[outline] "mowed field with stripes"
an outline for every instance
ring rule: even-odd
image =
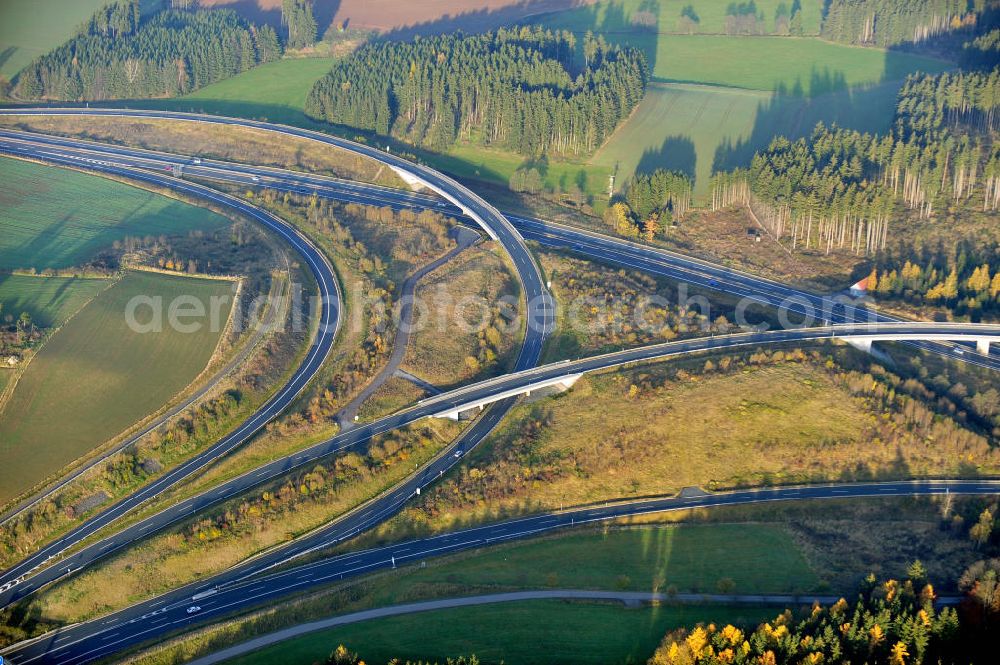
[[[0,319],[9,332],[24,312],[37,327],[44,329],[46,335],[27,352],[17,366],[0,369],[0,390],[5,394],[0,409],[0,461],[6,472],[0,491],[0,504],[4,504],[162,407],[202,373],[219,344],[222,332],[203,325],[197,332],[181,332],[166,324],[160,332],[137,332],[125,317],[129,301],[138,296],[161,299],[164,309],[180,295],[202,302],[208,310],[213,297],[226,299],[221,311],[224,323],[232,303],[233,284],[228,281],[136,271],[104,278],[73,276],[73,271],[126,236],[182,235],[194,230],[225,229],[230,221],[210,211],[108,179],[54,167],[3,159],[0,168],[6,184],[0,195],[0,288]],[[51,275],[53,269],[66,276]]]

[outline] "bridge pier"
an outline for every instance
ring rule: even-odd
[[[483,410],[484,404],[467,408],[455,410],[437,414],[433,417],[440,418],[445,418],[457,421],[471,420]]]
[[[990,351],[990,346],[991,340],[988,338],[977,339],[977,351],[981,354],[985,355],[989,355]]]
[[[866,353],[872,353],[873,340],[870,338],[857,338],[845,337],[844,340],[850,345]]]
[[[505,398],[519,395],[530,396],[543,390],[550,391],[542,395],[564,392],[573,386],[583,374],[572,374],[531,384],[515,390],[506,391],[489,397],[468,402],[431,415],[436,418],[445,418],[457,421],[468,419],[477,415],[486,405]]]
[[[570,389],[577,381],[582,376],[578,374],[568,376],[561,379],[558,382],[542,386],[533,387],[525,391],[523,394],[528,397],[532,396],[532,393],[541,390],[548,390],[547,394],[551,394],[564,392]]]

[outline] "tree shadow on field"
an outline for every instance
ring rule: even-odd
[[[15,46],[10,46],[0,52],[0,68],[2,68],[6,63],[14,54],[19,48]]]
[[[30,264],[8,266],[12,268],[43,270],[41,269],[63,267],[59,261],[66,259],[57,248],[60,236],[68,228],[79,209],[75,209],[69,212],[39,233],[34,233],[11,254]],[[39,261],[46,262],[38,265]]]
[[[502,7],[477,9],[455,14],[446,14],[436,19],[395,28],[381,33],[377,39],[389,41],[404,41],[419,36],[446,34],[461,31],[469,34],[517,25],[547,24],[547,19],[557,12],[574,11],[572,31],[577,35],[576,64],[581,67],[584,61],[582,37],[587,30],[604,36],[610,43],[625,47],[634,47],[644,52],[650,72],[655,69],[658,36],[656,27],[633,26],[621,2],[596,4],[581,0],[525,0]],[[660,7],[658,0],[643,0],[636,10],[651,14],[655,25],[659,20]],[[577,24],[585,27],[575,28]]]
[[[248,21],[260,25],[268,25],[272,27],[283,37],[287,37],[287,31],[282,24],[281,9],[281,3],[271,3],[266,7],[262,6],[264,0],[217,0],[212,4],[212,8],[227,9],[232,10]],[[316,21],[318,37],[322,37],[331,25],[341,5],[341,0],[317,0],[313,3],[313,13]]]
[[[793,141],[811,134],[818,123],[873,133],[883,133],[890,128],[895,108],[896,96],[903,81],[895,80],[858,86],[848,86],[842,72],[814,69],[807,85],[798,79],[792,86],[780,85],[775,88],[771,97],[758,104],[752,130],[747,138],[734,140],[726,136],[716,150],[713,160],[713,172],[725,171],[748,166],[757,151],[765,149],[776,136],[783,136]]]
[[[470,33],[482,32],[505,26],[531,23],[541,15],[576,8],[585,4],[583,0],[524,0],[501,7],[474,9],[454,14],[448,13],[434,19],[397,27],[379,34],[379,39],[394,41],[408,40],[415,37],[453,33],[459,31]]]
[[[211,7],[217,9],[226,9],[234,11],[241,17],[248,21],[258,25],[269,25],[281,34],[281,7],[279,2],[270,7],[262,7],[260,0],[216,0],[211,3]],[[325,0],[321,0],[314,5],[314,13],[319,24],[320,20],[320,13],[323,9],[323,5],[327,4]],[[336,0],[333,4],[339,5],[339,0]]]
[[[697,156],[694,144],[688,137],[677,135],[666,138],[659,148],[646,148],[636,167],[635,173],[649,173],[659,169],[663,169],[683,173],[689,177],[693,185],[696,179],[696,172]]]

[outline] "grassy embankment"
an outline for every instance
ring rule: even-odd
[[[367,309],[352,298],[377,292],[368,280],[373,276],[386,281],[387,276],[413,269],[448,248],[447,225],[437,217],[430,225],[425,218],[402,214],[393,216],[394,222],[385,220],[383,211],[352,206],[338,207],[338,217],[345,227],[331,218],[325,202],[321,204],[322,215],[305,215],[309,205],[297,200],[279,204],[271,191],[256,202],[276,206],[279,212],[311,234],[337,265],[344,295],[355,315],[342,328],[345,335],[318,378],[287,414],[267,428],[264,434],[191,483],[186,483],[149,504],[125,521],[131,521],[158,509],[164,502],[180,500],[226,478],[230,478],[264,462],[335,434],[336,427],[331,418],[344,398],[349,400],[351,387],[339,383],[350,374],[362,380],[367,369],[369,343],[363,336],[372,332]],[[282,385],[283,377],[257,371],[251,375],[241,377],[235,384],[240,396],[239,412],[228,415],[245,415],[244,405],[253,405],[259,388]],[[344,507],[339,503],[330,503],[307,515],[302,510],[303,530],[322,522]],[[174,433],[188,442],[188,454],[216,430],[204,431],[200,421],[186,427],[197,431],[191,441],[182,433]],[[161,444],[171,442],[168,436],[158,438],[143,452],[162,459]],[[379,490],[370,485],[360,489],[343,501],[360,501]],[[282,357],[294,349],[294,344],[284,344],[277,356]],[[275,349],[264,350],[270,359],[275,359]],[[280,531],[276,537],[281,539],[287,531]]]
[[[74,136],[150,149],[292,169],[403,188],[404,184],[391,170],[367,159],[311,140],[283,137],[278,141],[272,132],[231,126],[199,124],[145,119],[1,116],[0,125],[53,134]]]
[[[860,503],[848,500],[724,508],[645,517],[642,525],[623,528],[602,526],[501,545],[406,566],[341,585],[156,646],[130,663],[159,665],[193,657],[287,626],[368,608],[429,599],[528,589],[562,588],[711,593],[723,588],[740,593],[767,592],[850,593],[870,570],[881,576],[901,575],[915,558],[924,562],[941,593],[954,593],[953,575],[981,555],[962,529],[952,528],[958,513],[972,519],[983,508],[981,499],[952,501],[949,506],[926,500],[888,499]],[[607,621],[630,635],[645,628],[648,612],[605,605],[551,602],[548,610],[530,616],[536,628],[522,626],[520,605],[497,606],[488,619],[476,613],[457,624],[466,641],[436,627],[451,624],[445,612],[371,622],[301,637],[262,652],[287,654],[291,662],[313,662],[343,643],[377,663],[389,657],[441,659],[463,653],[493,654],[496,643],[483,636],[485,624],[506,649],[520,649],[520,643],[552,645],[538,653],[554,653],[575,630],[557,631],[552,625],[573,625],[579,612],[604,607]],[[601,662],[622,662],[631,651],[611,642],[591,647]],[[409,641],[409,634],[435,636],[417,645]],[[757,621],[746,609],[730,610],[734,615]],[[665,607],[649,611],[653,617],[676,609]],[[633,655],[634,663],[647,658],[649,653]],[[515,626],[510,634],[502,630],[505,625]]]
[[[427,599],[528,589],[566,588],[674,592],[716,592],[721,580],[726,589],[733,583],[742,592],[810,592],[819,579],[786,529],[778,525],[721,525],[592,530],[530,540],[429,561],[425,567],[413,565],[356,581],[319,596],[264,612],[271,619],[213,627],[190,641],[173,644],[137,661],[146,665],[168,662],[171,655],[237,641],[234,636],[243,631],[245,636],[275,620],[282,625],[356,610]],[[498,606],[483,614],[470,610],[467,619],[456,624],[445,619],[446,611],[377,621],[306,636],[262,653],[287,653],[288,662],[311,662],[343,642],[378,663],[393,657],[430,659],[472,653],[492,660],[501,657],[518,662],[529,654],[517,644],[549,645],[538,653],[554,654],[576,631],[568,627],[597,613],[622,631],[622,640],[608,640],[603,646],[586,641],[597,662],[616,662],[630,653],[640,661],[651,648],[646,643],[671,617],[710,608],[663,607],[625,610],[615,604],[545,602]],[[384,631],[402,625],[410,626],[426,639],[418,645],[403,635]],[[754,622],[760,618],[756,610],[729,608],[725,615]],[[546,609],[525,615],[521,608],[536,605]],[[579,652],[569,648],[565,662],[572,662]],[[423,632],[425,621],[443,627]],[[463,634],[462,647],[453,641]],[[496,653],[505,644],[507,652]]]
[[[236,372],[231,372],[199,403],[173,419],[163,428],[89,470],[25,516],[4,526],[2,533],[2,560],[11,561],[66,530],[100,504],[127,495],[159,472],[185,459],[205,445],[216,440],[233,426],[247,418],[272,391],[287,379],[287,373],[300,354],[305,335],[288,331],[247,339],[247,360]],[[268,247],[270,241],[245,228],[234,228],[212,233],[198,233],[196,238],[185,236],[166,238],[167,246],[187,257],[193,251],[201,263],[206,251],[223,274],[248,274],[241,290],[243,296],[262,293],[259,281],[273,258]],[[287,291],[288,276],[280,271],[272,275],[270,287],[272,297]],[[294,271],[292,280],[305,284],[308,298],[309,278]],[[223,357],[213,359],[212,369],[222,368]],[[216,253],[219,242],[228,250],[223,254]],[[230,231],[240,240],[234,247]],[[160,500],[169,500],[165,493]],[[218,318],[224,320],[224,310]]]
[[[699,369],[705,359],[581,379],[570,392],[554,400],[519,406],[484,444],[409,509],[380,528],[367,542],[399,539],[561,507],[618,499],[673,493],[691,485],[714,489],[845,480],[975,476],[997,473],[998,457],[986,438],[923,406],[920,400],[893,393],[903,385],[882,382],[861,372],[840,370],[824,356],[781,352],[753,354],[738,363],[713,358],[710,370]]]

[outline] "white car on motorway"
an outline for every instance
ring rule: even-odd
[[[186,613],[189,615],[195,614],[200,612],[202,609],[200,606],[194,605],[187,608]]]

